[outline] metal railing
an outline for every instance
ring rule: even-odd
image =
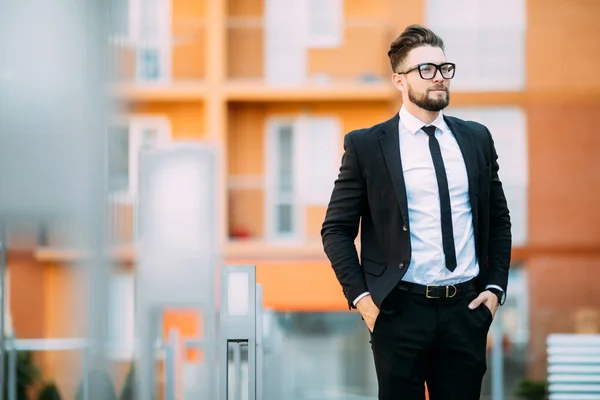
[[[221,267],[221,306],[218,319],[219,331],[217,347],[218,351],[218,371],[206,360],[207,365],[202,371],[203,376],[193,377],[202,381],[219,376],[219,398],[223,400],[261,400],[265,398],[265,345],[262,328],[263,313],[262,286],[256,283],[256,271],[254,265],[229,265]],[[90,396],[89,390],[90,370],[89,355],[96,345],[86,338],[57,338],[19,339],[8,336],[3,343],[8,361],[8,400],[17,400],[17,352],[22,351],[51,352],[70,351],[80,351],[82,359],[82,388],[83,400],[88,400]],[[157,340],[154,349],[154,360],[164,360],[164,376],[163,399],[168,400],[180,399],[178,382],[187,350],[192,349],[206,350],[208,343],[200,338],[182,338],[178,329],[170,329],[167,340]],[[123,345],[119,346],[114,343],[108,343],[106,350],[116,349],[123,350]],[[243,353],[248,355],[242,358]]]
[[[585,400],[600,399],[600,335],[582,334],[553,334],[548,336],[547,341],[548,366],[547,367],[549,400]]]
[[[81,384],[83,400],[90,400],[89,381],[90,365],[88,361],[89,357],[89,353],[94,347],[94,343],[88,339],[82,338],[51,338],[17,339],[13,337],[9,337],[4,340],[5,348],[5,353],[8,359],[8,395],[7,400],[19,400],[17,397],[17,352],[21,351],[40,352],[81,351],[82,361],[82,382]],[[176,350],[179,339],[179,332],[175,331],[171,331],[167,342],[157,342],[155,349],[155,353],[164,353],[165,367],[165,375],[164,400],[175,400],[173,387],[174,389],[175,374]],[[107,350],[116,349],[122,350],[124,346],[118,346],[110,343]]]

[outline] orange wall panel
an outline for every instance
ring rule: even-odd
[[[600,111],[600,102],[593,104],[582,104],[570,106],[565,104],[531,105],[527,111],[528,125],[530,182],[529,193],[529,241],[531,245],[567,247],[572,246],[595,247],[600,243],[600,213],[592,211],[600,204],[600,187],[598,179],[600,175],[600,165],[597,161],[597,155],[600,151],[600,136],[597,132],[597,116]]]
[[[225,264],[256,264],[257,282],[263,285],[263,303],[265,308],[283,312],[288,311],[302,312],[307,311],[348,311],[348,306],[341,288],[328,261],[324,258],[309,260],[271,259],[253,260],[243,259],[227,260]]]
[[[144,114],[156,114],[165,115],[170,119],[173,140],[196,140],[206,138],[205,109],[203,102],[154,102],[145,104],[137,104],[133,105],[130,111],[133,114],[139,113]]]
[[[228,63],[226,76],[231,79],[262,79],[264,66],[264,58],[263,54],[264,50],[264,28],[257,26],[249,27],[228,27],[227,34],[227,57]]]
[[[367,3],[363,0],[344,0],[344,14],[346,17],[365,18],[385,18],[388,16],[390,0],[372,0]]]
[[[13,330],[16,336],[23,339],[28,338],[39,338],[44,336],[44,325],[46,318],[44,310],[45,297],[44,276],[44,272],[43,265],[36,261],[32,254],[24,252],[9,251],[7,258],[7,267],[10,276],[9,280],[10,308]]]
[[[263,189],[251,189],[247,190],[229,190],[229,219],[230,223],[229,230],[230,235],[238,237],[262,237],[265,233],[266,228],[264,223],[265,219],[264,210],[265,198]]]
[[[344,39],[340,47],[320,49],[309,49],[307,57],[307,73],[309,78],[317,74],[322,74],[334,79],[344,79],[357,80],[364,75],[384,76],[390,71],[387,53],[389,49],[389,34],[385,26],[374,22],[373,25],[347,26],[344,30]]]
[[[163,339],[166,343],[169,339],[171,329],[177,330],[180,336],[180,340],[193,339],[193,340],[202,339],[204,336],[204,330],[203,319],[196,309],[168,309],[164,311],[162,323],[163,327]],[[197,362],[200,355],[199,349],[187,349],[186,353],[187,361]]]
[[[227,44],[227,77],[234,79],[239,78],[252,78],[257,79],[262,78],[263,72],[264,31],[261,19],[264,14],[264,0],[228,0],[228,16],[237,19],[251,20],[255,22],[248,27],[246,23],[241,26],[228,25],[226,38]]]
[[[259,175],[264,173],[264,156],[265,116],[265,110],[263,105],[236,105],[230,105],[229,122],[229,128],[227,137],[228,149],[228,175],[242,175],[246,174],[255,175]]]
[[[599,45],[600,31],[600,3],[596,0],[528,0],[527,5],[527,22],[528,26],[527,39],[527,89],[536,91],[540,90],[565,91],[567,95],[572,91],[586,92],[600,89],[600,77],[597,72],[597,66],[600,59]]]
[[[86,282],[84,269],[74,266],[49,264],[44,267],[45,296],[44,312],[46,316],[44,337],[51,338],[70,338],[85,337],[89,321],[88,306],[89,291]],[[61,392],[65,398],[73,398],[81,379],[81,373],[82,359],[80,351],[66,351],[62,352],[45,352],[43,368],[45,378],[54,380],[60,388]]]
[[[228,16],[235,17],[262,17],[264,13],[264,0],[227,0],[227,4]]]
[[[183,19],[190,19],[201,18],[205,17],[206,13],[206,0],[172,0],[172,12],[174,16],[175,21]]]
[[[174,79],[199,79],[205,77],[206,32],[205,13],[206,5],[204,0],[172,0],[172,32],[175,42],[173,49],[173,75]]]
[[[321,237],[320,233],[322,224],[323,223],[326,211],[326,206],[308,206],[306,209],[306,230],[307,240],[316,240],[320,241]]]

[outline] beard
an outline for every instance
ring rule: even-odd
[[[446,95],[438,98],[433,99],[429,97],[429,94],[432,89],[429,90],[423,94],[413,92],[411,85],[408,88],[408,96],[410,101],[417,106],[428,111],[433,112],[437,112],[442,110],[448,106],[450,99],[448,88],[444,88]]]

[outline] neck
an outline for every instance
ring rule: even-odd
[[[419,107],[412,103],[407,100],[404,104],[405,109],[412,115],[420,120],[426,124],[430,124],[439,116],[440,112],[438,111],[429,111]]]

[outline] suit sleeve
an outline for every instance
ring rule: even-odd
[[[502,184],[498,175],[499,167],[498,162],[498,158],[492,137],[488,129],[491,151],[491,161],[492,167],[491,176],[490,199],[490,219],[489,236],[488,259],[489,264],[488,285],[499,285],[506,293],[511,256],[512,239],[511,232],[511,222],[507,203]]]
[[[352,302],[361,294],[368,291],[354,242],[358,233],[361,215],[366,199],[366,188],[352,140],[351,133],[344,136],[344,152],[338,177],[334,183],[334,187],[322,226],[321,234],[324,250],[341,285],[345,296],[348,301],[349,308],[356,308]]]

